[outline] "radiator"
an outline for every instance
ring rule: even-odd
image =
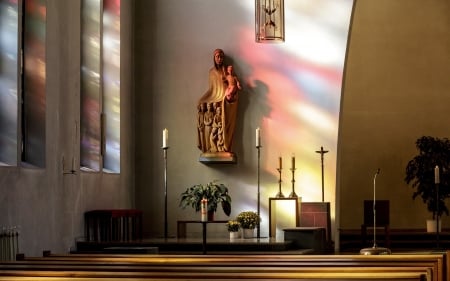
[[[2,227],[2,229],[0,232],[0,261],[12,261],[16,259],[16,255],[19,251],[19,232],[17,228],[15,227]]]

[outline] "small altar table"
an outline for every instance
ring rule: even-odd
[[[177,223],[177,238],[186,238],[186,225],[192,223],[202,223],[202,221],[198,220],[178,220]],[[228,221],[229,220],[213,220],[211,221],[207,221],[207,223],[220,223],[225,225]]]
[[[222,223],[224,224],[228,222],[227,220],[215,220],[211,221],[191,220],[187,221],[179,220],[177,223],[177,232],[178,238],[185,238],[186,236],[186,224],[189,223],[201,223],[202,225],[202,250],[203,254],[207,254],[207,224],[210,223]]]

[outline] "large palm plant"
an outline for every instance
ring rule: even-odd
[[[414,199],[419,196],[427,206],[427,210],[432,213],[433,220],[440,216],[444,213],[449,215],[449,211],[444,200],[450,196],[450,141],[446,138],[438,138],[427,136],[423,136],[416,140],[416,147],[420,153],[409,161],[406,167],[406,171],[405,182],[411,185],[414,190],[412,198]],[[437,185],[435,184],[434,169],[437,165],[440,170],[440,183]]]

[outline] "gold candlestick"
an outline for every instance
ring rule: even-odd
[[[277,168],[277,170],[279,173],[279,190],[277,194],[276,193],[276,198],[283,198],[285,197],[282,192],[281,189],[282,180],[281,179],[281,172],[282,168],[280,167],[281,168]]]
[[[291,179],[292,185],[292,191],[289,196],[289,198],[296,198],[298,197],[296,193],[295,192],[295,171],[296,169],[294,168],[289,169],[292,171],[292,181]]]

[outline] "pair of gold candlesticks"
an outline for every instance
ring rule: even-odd
[[[292,185],[292,190],[290,194],[289,193],[289,198],[296,198],[298,197],[296,193],[295,192],[295,169],[296,171],[295,165],[290,169],[292,173],[292,177],[291,181]],[[276,193],[276,198],[285,198],[284,194],[282,192],[281,188],[282,184],[281,173],[282,170],[281,165],[280,166],[277,170],[279,174],[279,189],[277,195]]]

